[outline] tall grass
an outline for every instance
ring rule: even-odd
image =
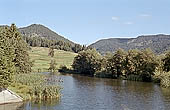
[[[33,74],[19,74],[14,76],[14,82],[11,86],[10,89],[14,91],[26,100],[29,99],[40,99],[45,100],[55,98],[59,98],[60,96],[60,92],[61,88],[58,82],[54,83],[56,84],[51,84],[49,83],[50,81],[46,76],[42,74],[34,73],[35,74],[31,73]]]

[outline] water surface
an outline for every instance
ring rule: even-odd
[[[161,88],[157,85],[152,83],[137,82],[120,80],[112,79],[107,79],[95,78],[77,75],[60,75],[62,76],[57,76],[63,79],[63,83],[60,85],[62,85],[64,89],[62,91],[63,96],[62,96],[60,101],[56,100],[45,102],[40,103],[42,104],[35,102],[27,102],[25,103],[17,109],[15,110],[170,110],[170,90]],[[4,109],[7,110],[9,109]]]

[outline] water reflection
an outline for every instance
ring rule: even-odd
[[[61,84],[63,87],[62,93],[63,95],[60,101],[56,100],[51,101],[43,102],[40,103],[35,101],[31,102],[27,102],[22,106],[24,110],[169,110],[170,108],[170,90],[161,88],[159,86],[152,83],[135,82],[131,81],[126,81],[110,79],[105,79],[88,77],[76,75],[60,75],[62,76],[58,76],[63,79],[63,83]]]

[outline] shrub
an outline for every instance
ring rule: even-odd
[[[15,81],[12,87],[11,86],[12,90],[13,90],[20,95],[25,99],[39,99],[46,100],[50,98],[59,98],[60,94],[60,89],[61,89],[59,85],[57,84],[59,83],[53,84],[49,83],[50,80],[44,75],[42,74],[18,74],[20,75],[15,75],[14,80],[15,78]]]
[[[61,65],[58,70],[60,72],[65,72],[69,70],[67,67],[68,66],[62,65]]]

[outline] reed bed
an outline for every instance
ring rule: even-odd
[[[55,83],[51,83],[52,79],[51,81],[47,76],[48,75],[45,75],[37,73],[34,73],[30,74],[21,74],[15,75],[14,79],[14,83],[11,85],[10,89],[12,89],[14,91],[26,100],[30,99],[47,100],[47,99],[60,98],[60,92],[61,88],[59,82],[56,81]]]

